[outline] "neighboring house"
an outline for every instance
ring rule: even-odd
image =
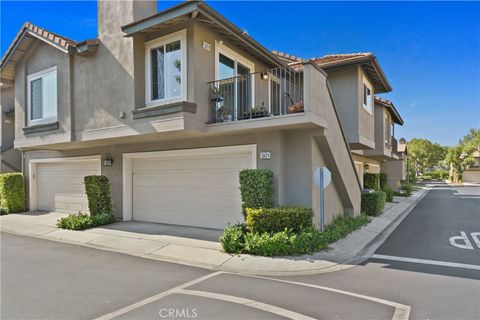
[[[340,121],[335,108],[326,73],[313,62],[301,63],[301,69],[291,67],[202,1],[188,1],[158,13],[155,1],[98,1],[98,39],[76,42],[26,22],[1,60],[2,83],[15,84],[15,147],[23,151],[29,209],[66,212],[87,211],[87,204],[82,181],[85,175],[102,174],[110,178],[115,215],[118,219],[135,220],[213,228],[219,228],[242,220],[238,172],[247,168],[268,168],[274,172],[276,205],[298,204],[313,207],[318,225],[319,191],[311,178],[316,167],[328,167],[332,173],[332,184],[325,190],[327,221],[344,212],[353,215],[360,214],[361,187]]]
[[[278,57],[293,66],[309,61],[313,62],[327,72],[330,85],[332,89],[335,104],[351,150],[357,171],[363,187],[363,173],[378,173],[383,172],[387,174],[388,184],[397,191],[400,186],[400,182],[406,178],[406,161],[400,158],[397,148],[397,141],[394,136],[394,124],[403,125],[404,121],[391,101],[376,96],[376,94],[390,92],[392,89],[382,69],[375,56],[371,53],[335,54],[306,60],[298,57],[274,51]]]
[[[0,95],[0,161],[1,159],[0,173],[15,172],[21,171],[22,166],[21,161],[21,151],[14,149],[15,126],[14,105],[14,88],[12,84],[2,83]]]
[[[472,156],[474,160],[474,164],[472,165],[467,169],[463,172],[462,179],[463,182],[473,182],[480,183],[480,146],[477,150],[473,151]]]

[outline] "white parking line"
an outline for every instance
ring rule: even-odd
[[[410,306],[379,298],[364,295],[355,293],[327,287],[306,283],[293,281],[278,279],[266,277],[250,275],[241,275],[256,278],[286,283],[296,285],[304,286],[341,294],[358,298],[390,306],[396,309],[395,310],[392,320],[408,320],[411,308]]]
[[[411,258],[394,256],[375,254],[370,257],[385,260],[390,260],[404,262],[418,263],[421,264],[434,265],[450,267],[469,269],[476,270],[480,270],[480,265],[457,263],[442,261]]]
[[[295,320],[314,320],[316,319],[293,311],[292,311],[268,304],[263,303],[253,300],[238,297],[229,295],[207,292],[203,291],[191,290],[187,290],[183,289],[175,292],[177,294],[191,295],[218,300],[220,300],[243,305],[278,315],[284,317]]]
[[[159,300],[175,292],[188,287],[196,284],[213,277],[222,273],[224,273],[220,271],[195,279],[190,281],[173,288],[139,301],[135,303],[117,310],[113,312],[109,313],[95,319],[96,320],[109,320],[134,310],[151,303]]]

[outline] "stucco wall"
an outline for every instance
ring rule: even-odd
[[[0,100],[1,110],[0,119],[1,123],[0,140],[0,145],[3,147],[7,147],[13,144],[14,137],[15,133],[15,123],[14,114],[7,115],[4,113],[15,107],[14,106],[15,104],[14,93],[14,87],[8,88],[1,88]]]
[[[393,160],[389,161],[381,162],[381,171],[387,175],[387,181],[388,185],[396,191],[399,191],[401,181],[406,179],[406,160]]]
[[[346,135],[348,143],[358,143],[358,135],[359,129],[358,125],[359,121],[357,112],[359,103],[358,88],[359,86],[357,73],[359,69],[355,66],[332,70],[328,70],[328,77],[338,114]]]
[[[359,82],[358,91],[358,103],[359,101],[358,109],[359,115],[358,119],[359,137],[360,142],[364,144],[368,144],[371,148],[375,148],[375,126],[374,99],[374,87],[366,74],[361,67],[357,67],[358,69],[358,84]],[[372,100],[372,108],[371,113],[363,107],[363,87],[364,81],[371,90]]]
[[[36,138],[37,142],[46,141],[50,143],[71,141],[71,83],[70,79],[71,75],[71,57],[67,54],[41,41],[37,40],[35,45],[17,66],[15,74],[15,138],[20,144],[24,139],[31,138]],[[54,66],[57,66],[57,103],[58,111],[57,116],[59,124],[59,129],[46,132],[24,134],[22,129],[27,126],[27,76]]]

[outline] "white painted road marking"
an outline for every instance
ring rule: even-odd
[[[95,319],[96,320],[109,320],[139,308],[151,303],[159,300],[177,291],[188,287],[196,284],[223,273],[224,272],[218,271],[219,272],[212,273],[185,283],[171,289],[167,290],[155,295],[145,299],[139,301],[135,303],[117,310],[113,312],[109,313]]]
[[[260,276],[248,275],[241,275],[244,276],[263,279],[280,282],[296,285],[309,287],[322,290],[336,293],[350,296],[374,302],[381,304],[387,305],[396,308],[392,320],[408,320],[411,308],[410,306],[398,303],[383,299],[378,298],[355,293],[327,287],[306,283],[293,281],[278,279]]]
[[[229,295],[214,293],[203,291],[192,290],[188,290],[182,289],[175,292],[177,294],[192,295],[197,296],[239,304],[271,313],[284,317],[295,320],[316,320],[308,316],[275,306],[248,299],[238,297]]]
[[[449,238],[450,244],[458,248],[471,250],[475,249],[468,237],[467,233],[463,231],[460,231],[461,236],[453,236]],[[473,232],[472,231],[471,236],[474,240],[479,249],[480,247],[480,241],[478,237],[480,234],[480,232]],[[458,241],[464,242],[462,243],[458,243]]]
[[[420,264],[435,265],[449,267],[461,268],[475,270],[480,270],[480,265],[457,263],[442,261],[411,258],[385,255],[375,254],[371,257],[374,258],[386,260],[390,260],[404,262],[418,263]]]

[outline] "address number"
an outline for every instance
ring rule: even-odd
[[[271,159],[271,153],[269,152],[260,152],[260,160],[267,160]]]

